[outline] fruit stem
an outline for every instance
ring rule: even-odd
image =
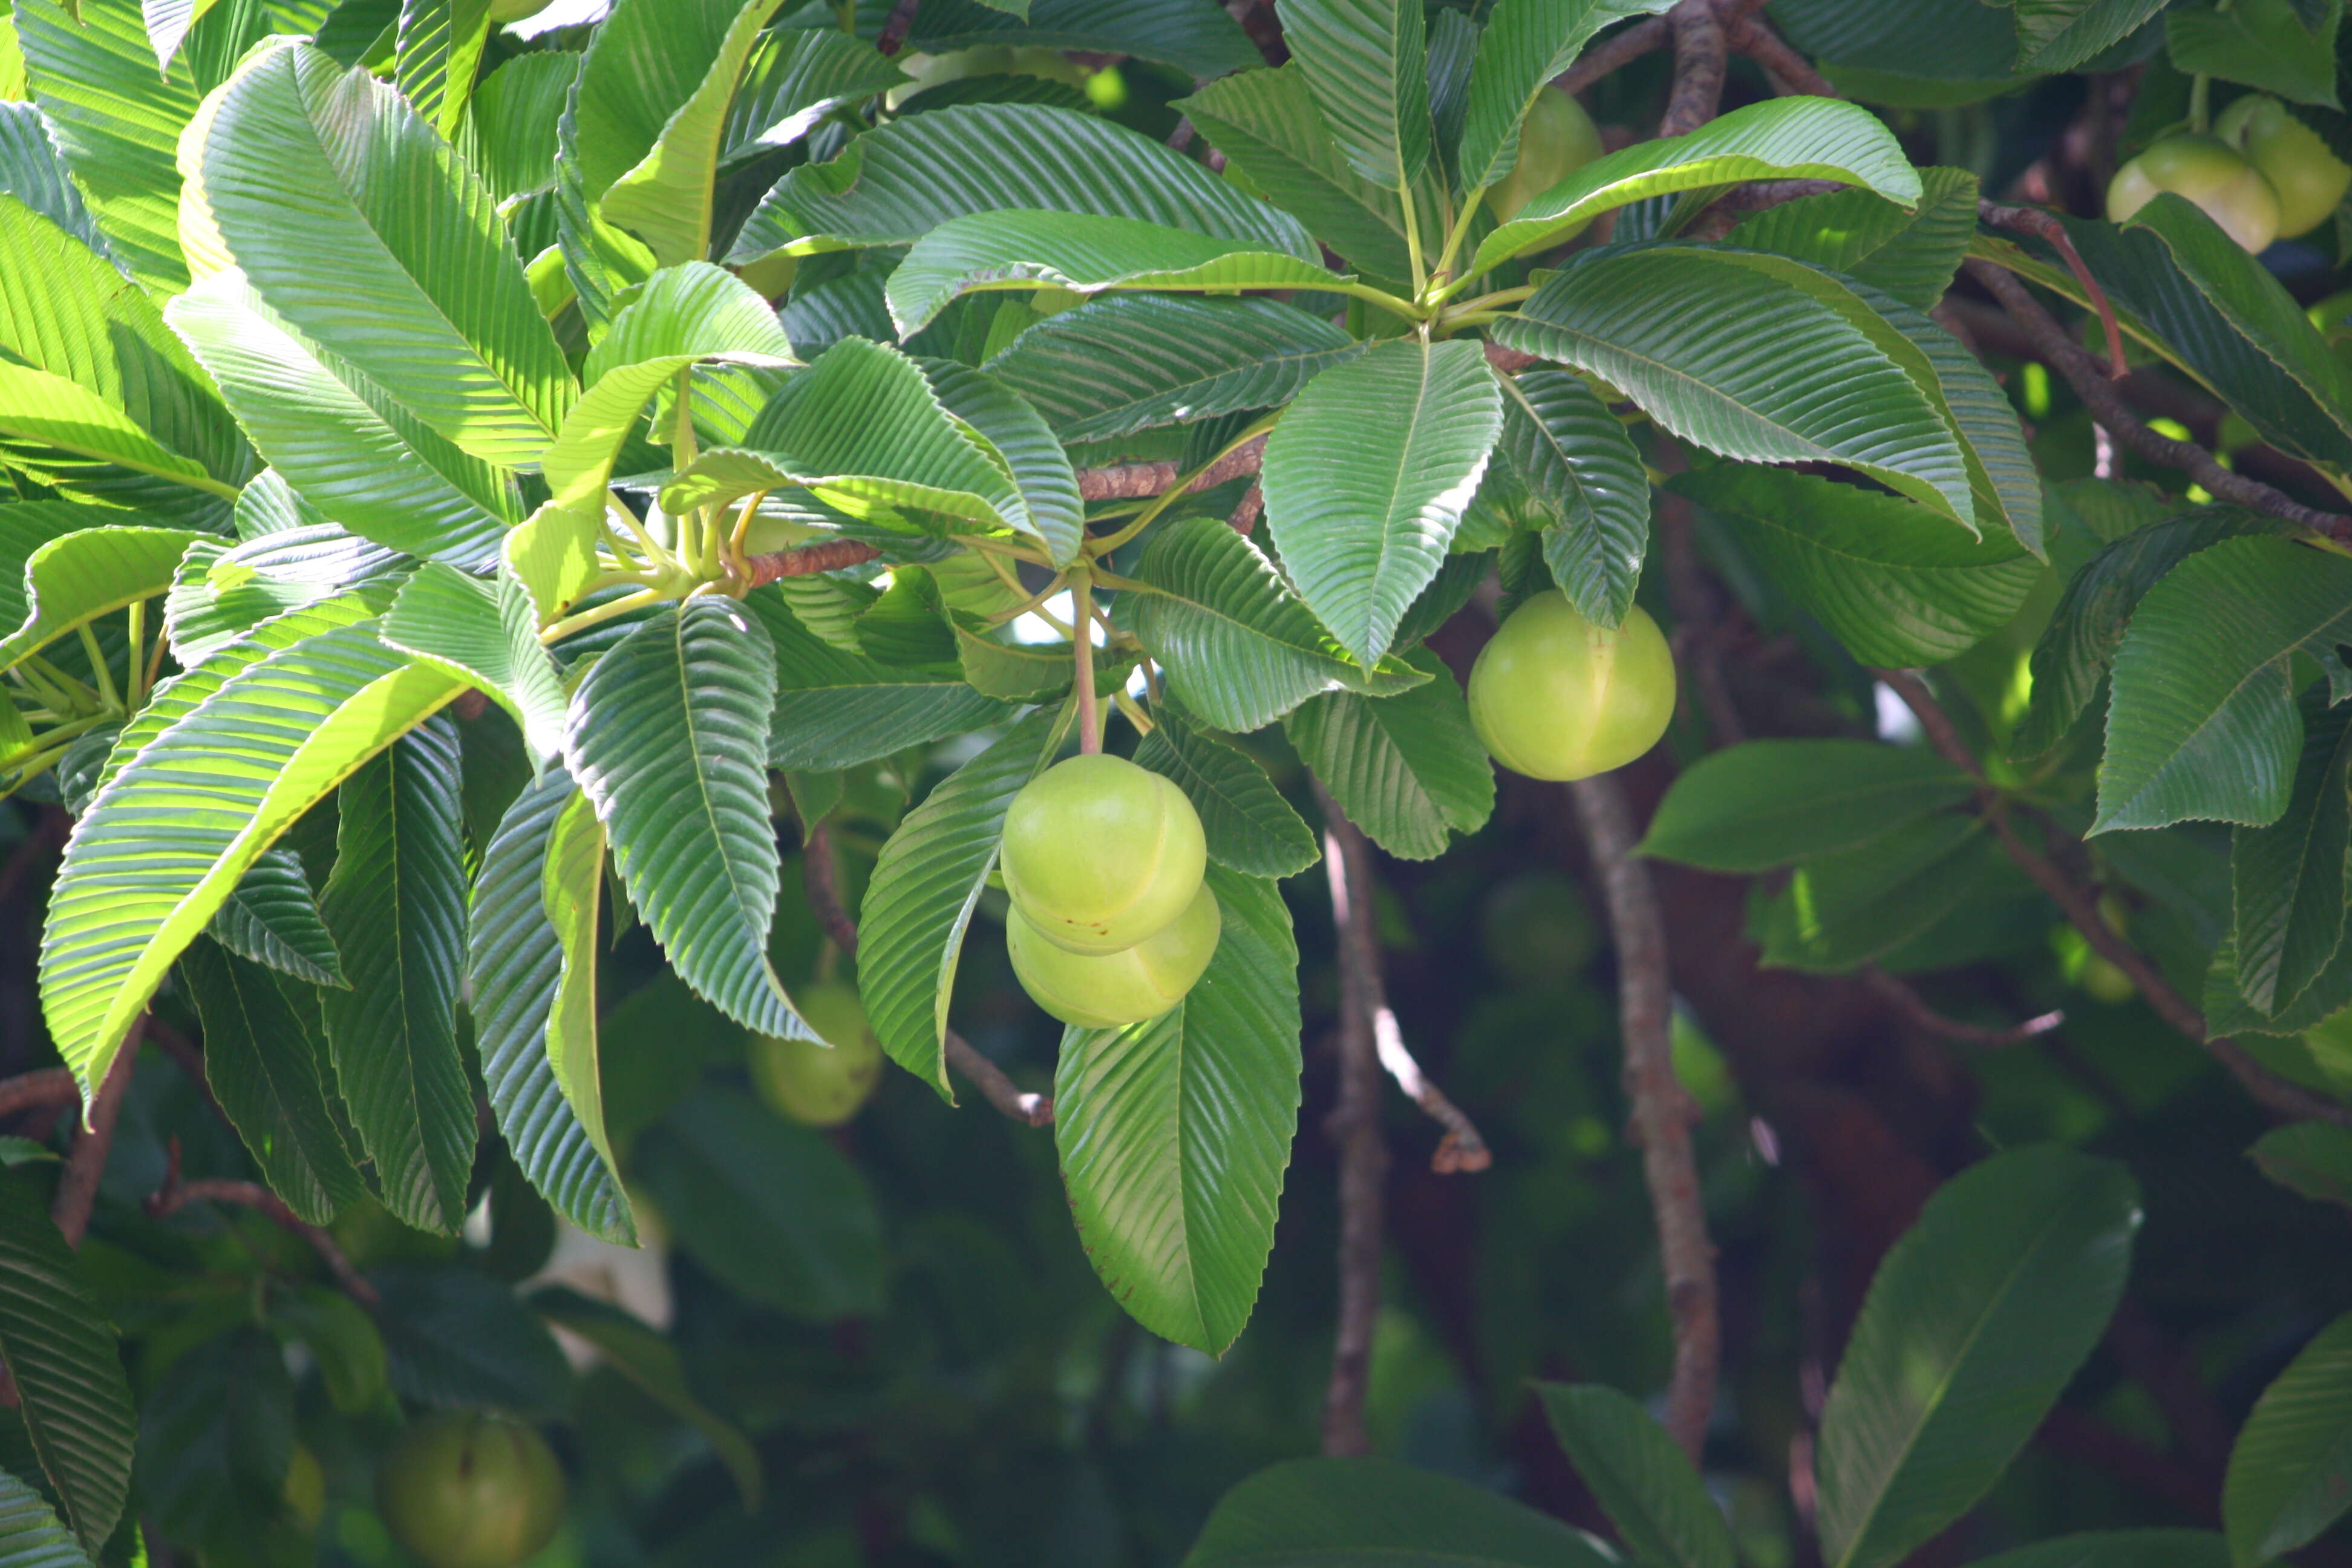
[[[1114,702],[1119,710],[1136,729],[1139,734],[1149,735],[1156,726],[1123,688],[1113,691]]]
[[[2189,121],[2192,132],[2202,133],[2209,130],[2210,101],[2210,77],[2204,73],[2198,73],[2192,77],[2189,109]]]
[[[1073,573],[1075,675],[1081,754],[1099,754],[1102,749],[1102,733],[1094,677],[1091,582],[1089,574],[1083,568]]]

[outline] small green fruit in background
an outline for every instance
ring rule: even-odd
[[[2280,232],[2281,207],[2278,195],[2258,169],[2217,136],[2191,133],[2164,139],[2122,166],[2111,182],[2105,201],[2109,220],[2123,223],[2160,192],[2179,194],[2206,212],[2242,247],[2253,254],[2267,248]]]
[[[555,1533],[564,1504],[565,1484],[554,1454],[535,1428],[481,1411],[437,1413],[407,1428],[383,1460],[378,1477],[378,1507],[395,1537],[430,1568],[512,1568],[543,1549]]]
[[[287,1514],[306,1531],[315,1531],[324,1516],[327,1500],[327,1479],[317,1456],[308,1446],[298,1441],[293,1446],[282,1490]]]
[[[1180,1002],[1204,973],[1221,936],[1221,914],[1214,895],[1202,884],[1181,916],[1152,936],[1125,950],[1100,956],[1072,952],[1048,940],[1015,904],[1007,921],[1008,950],[1017,979],[1038,1005],[1064,1023],[1089,1028],[1115,1027],[1158,1016]]]
[[[1602,145],[1598,128],[1573,95],[1549,84],[1538,91],[1521,126],[1518,159],[1503,181],[1487,191],[1485,200],[1496,221],[1507,221],[1530,200],[1602,154]]]
[[[1655,622],[1639,606],[1629,608],[1619,628],[1605,628],[1585,618],[1559,590],[1535,595],[1510,616],[1478,656],[1468,682],[1468,704],[1475,731],[1491,755],[1506,767],[1532,778],[1571,781],[1617,768],[1647,752],[1664,733],[1675,711],[1676,685],[1672,655]]]
[[[1005,816],[1002,860],[1008,894],[1046,940],[1075,953],[1105,954],[1135,946],[1187,911],[1205,870],[1205,839],[1197,814],[1181,789],[1165,778],[1120,757],[1098,754],[1066,759],[1034,780],[1016,795]]]
[[[884,1051],[870,1027],[856,989],[848,984],[835,981],[795,991],[793,997],[802,1016],[830,1046],[762,1037],[753,1039],[749,1064],[754,1083],[770,1106],[793,1121],[814,1127],[833,1127],[850,1121],[869,1098],[880,1078]]]
[[[2280,100],[2266,95],[2249,95],[2233,101],[2214,123],[2217,135],[2238,151],[2264,176],[2277,196],[2280,215],[2277,228],[2279,237],[2294,237],[2314,230],[2334,214],[2352,183],[2352,167],[2336,157],[2319,135],[2295,118]]]

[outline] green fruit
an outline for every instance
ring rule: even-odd
[[[282,1490],[287,1513],[306,1531],[315,1531],[324,1516],[327,1500],[327,1482],[325,1473],[314,1452],[307,1445],[298,1442],[293,1447]]]
[[[2279,203],[2278,237],[2294,237],[2314,230],[2333,215],[2352,185],[2352,166],[2337,159],[2321,137],[2291,114],[2281,101],[2265,95],[2249,95],[2231,103],[2215,123],[2216,134],[2244,155],[2272,185]]]
[[[1101,955],[1133,947],[1186,912],[1205,870],[1205,842],[1199,817],[1182,791],[1165,778],[1117,756],[1096,754],[1070,758],[1045,772],[1017,794],[1004,818],[1003,869],[1012,900],[1046,940],[1073,952]]]
[[[565,1484],[554,1455],[536,1429],[499,1416],[469,1410],[437,1414],[406,1429],[382,1464],[378,1479],[378,1505],[394,1535],[430,1568],[512,1568],[543,1549],[555,1532],[564,1503]]]
[[[1612,630],[1587,620],[1558,590],[1536,595],[1511,615],[1477,657],[1468,685],[1469,715],[1480,741],[1499,763],[1529,777],[1555,781],[1576,780],[1619,767],[1647,752],[1664,733],[1675,711],[1676,685],[1672,655],[1654,621],[1639,607],[1629,608],[1621,627]]]
[[[869,1097],[879,1080],[884,1055],[854,986],[837,982],[812,986],[793,995],[801,1015],[828,1044],[761,1037],[753,1038],[750,1065],[753,1081],[769,1105],[789,1119],[814,1127],[832,1127],[851,1120]]]
[[[2122,223],[2161,192],[2175,192],[2202,209],[2243,248],[2253,254],[2267,248],[2280,231],[2280,197],[2259,171],[2217,136],[2185,133],[2160,141],[2119,168],[2107,192],[2106,211],[2111,221]]]
[[[1517,161],[1502,182],[1489,189],[1485,199],[1496,221],[1507,221],[1531,199],[1556,184],[1580,167],[1601,155],[1603,150],[1598,128],[1573,95],[1549,84],[1539,90],[1522,124]]]
[[[1150,937],[1127,949],[1099,956],[1078,954],[1055,944],[1015,906],[1007,921],[1008,950],[1016,976],[1034,1001],[1063,1023],[1091,1028],[1115,1027],[1158,1016],[1177,1004],[1200,979],[1216,948],[1221,932],[1221,911],[1213,892],[1202,884],[1181,915]]]

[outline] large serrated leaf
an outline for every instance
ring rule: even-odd
[[[780,0],[740,0],[735,14],[711,50],[699,80],[668,117],[658,136],[636,163],[610,183],[601,197],[604,217],[638,235],[663,266],[707,259],[710,246],[715,196],[713,185],[725,145],[730,105],[751,56],[761,41],[761,28]]]
[[[860,990],[874,1032],[892,1058],[952,1101],[943,1055],[946,1012],[966,930],[998,853],[1003,817],[1013,795],[1049,763],[1059,731],[1053,713],[1034,712],[944,781],[901,821],[880,854],[860,912]]]
[[[1411,1568],[1607,1568],[1620,1560],[1587,1535],[1551,1517],[1468,1482],[1393,1460],[1309,1458],[1273,1465],[1235,1487],[1222,1499],[1184,1562],[1184,1568],[1354,1568],[1376,1561]]]
[[[906,82],[905,70],[861,40],[834,30],[787,28],[763,34],[729,107],[720,161],[730,163],[802,140],[837,106]]]
[[[456,1026],[465,963],[467,879],[461,823],[459,735],[452,720],[437,716],[418,727],[345,780],[340,791],[336,863],[321,896],[321,913],[337,939],[350,986],[322,993],[321,1007],[337,1079],[388,1211],[415,1228],[453,1234],[463,1221],[477,1124]]]
[[[1872,285],[1921,311],[1932,309],[1943,296],[1977,231],[1979,185],[1976,176],[1964,170],[1931,166],[1919,170],[1923,192],[1915,212],[1867,190],[1837,191],[1780,204],[1741,220],[1727,237],[1727,243],[1797,257]]]
[[[1732,1568],[1737,1550],[1724,1516],[1687,1459],[1655,1419],[1626,1395],[1603,1385],[1537,1385],[1551,1429],[1639,1562],[1655,1568]]]
[[[600,658],[572,696],[566,759],[608,830],[614,859],[632,900],[682,979],[747,1028],[774,1037],[811,1038],[770,965],[765,949],[781,879],[765,780],[767,741],[776,689],[776,662],[765,630],[741,605],[722,599],[698,598],[647,620]]]
[[[1357,174],[1390,190],[1409,189],[1429,162],[1433,140],[1426,63],[1426,21],[1419,6],[1405,0],[1284,0],[1281,9],[1285,40],[1305,77],[1327,127]]]
[[[2053,72],[2075,69],[2137,29],[2164,8],[2165,0],[2019,0],[2015,7],[2020,47],[2018,64],[2020,70]]]
[[[1214,78],[1258,63],[1259,54],[1233,17],[1214,0],[1028,0],[1026,22],[973,0],[930,0],[919,13],[909,42],[929,52],[999,44],[1044,46],[1052,48],[1130,55],[1171,65],[1198,80]]]
[[[1650,479],[1643,459],[1622,425],[1583,379],[1567,372],[1533,367],[1503,380],[1505,415],[1500,445],[1525,491],[1526,505],[1544,517],[1543,552],[1553,580],[1587,618],[1601,626],[1617,626],[1631,605],[1649,540]]]
[[[33,1487],[11,1474],[0,1471],[0,1563],[8,1568],[92,1568],[93,1560],[59,1520],[56,1512]]]
[[[2268,1562],[2319,1538],[2352,1504],[2352,1317],[2340,1318],[2313,1339],[2259,1399],[2232,1450],[2222,1498],[2225,1530],[2232,1561],[2242,1568]]]
[[[1168,700],[1154,705],[1154,728],[1137,748],[1133,758],[1139,764],[1167,776],[1183,790],[1201,817],[1209,857],[1245,875],[1280,879],[1301,872],[1320,858],[1315,835],[1281,795],[1258,763],[1239,748],[1200,729]]]
[[[804,771],[827,771],[858,764],[911,746],[985,727],[1008,716],[1006,706],[973,689],[960,672],[943,668],[891,666],[831,646],[809,630],[778,595],[762,590],[746,599],[747,606],[767,629],[776,650],[777,690],[767,745],[769,765]]]
[[[0,641],[0,669],[11,667],[100,616],[165,592],[183,552],[205,536],[184,531],[106,525],[66,534],[41,544],[24,561],[23,589],[25,621]]]
[[[2325,687],[2314,687],[2298,700],[2304,737],[2286,809],[2276,822],[2263,827],[2239,826],[2232,834],[2231,869],[2238,985],[2246,1002],[2273,1016],[2298,998],[2328,965],[2345,938],[2348,851],[2352,851],[2352,710],[2329,706]]]
[[[2122,1166],[2047,1144],[1995,1154],[1945,1184],[1879,1267],[1822,1415],[1820,1521],[1825,1560],[1835,1568],[1886,1568],[1973,1506],[2030,1436],[2103,1332],[2125,1284],[2139,1210],[2137,1185]]]
[[[1288,912],[1273,883],[1212,866],[1206,882],[1221,906],[1223,933],[1204,975],[1174,1008],[1156,1018],[1120,1029],[1066,1031],[1055,1077],[1055,1140],[1075,1221],[1090,1263],[1121,1306],[1153,1332],[1213,1354],[1222,1354],[1246,1324],[1272,1246],[1275,1218],[1300,1101],[1297,953]]]
[[[51,1220],[37,1186],[18,1175],[0,1173],[0,1352],[14,1377],[21,1413],[43,1469],[59,1497],[66,1521],[92,1552],[107,1540],[122,1510],[129,1492],[135,1421],[114,1331],[79,1279],[74,1255]]]
[[[341,986],[346,984],[334,944],[319,915],[315,897],[298,854],[283,844],[265,852],[247,872],[207,927],[207,934],[236,956],[313,984]]]
[[[2143,1530],[2094,1532],[2065,1536],[1981,1560],[1978,1568],[2229,1568],[2231,1560],[2226,1541],[2219,1533],[2184,1530]]]
[[[928,360],[918,362],[941,405],[951,417],[961,421],[1009,467],[1020,506],[1008,521],[1043,545],[1056,566],[1067,566],[1076,559],[1085,535],[1085,514],[1077,480],[1066,452],[1038,410],[990,374],[948,361]]]
[[[439,563],[429,563],[404,584],[383,621],[382,635],[388,645],[400,647],[463,679],[501,704],[516,719],[535,758],[551,761],[562,752],[567,706],[562,676],[539,639],[537,613],[528,592],[509,575],[486,581],[468,576]]]
[[[1659,805],[1637,852],[1652,857],[1727,872],[1754,872],[1861,846],[1920,816],[1969,800],[1974,783],[1927,750],[1844,740],[1763,740],[1740,744],[1709,754],[1682,773]]]
[[[1499,184],[1517,163],[1521,121],[1543,87],[1567,70],[1597,30],[1625,16],[1666,10],[1672,0],[1499,0],[1479,37],[1459,143],[1457,185],[1465,192]]]
[[[1403,657],[1432,679],[1398,695],[1376,700],[1341,690],[1311,699],[1284,720],[1285,733],[1349,817],[1387,852],[1402,859],[1431,859],[1445,852],[1454,833],[1473,833],[1484,825],[1495,806],[1494,766],[1472,729],[1462,689],[1444,663],[1424,648]]]
[[[1410,339],[1385,343],[1318,378],[1292,403],[1266,444],[1261,481],[1271,534],[1302,600],[1362,665],[1372,667],[1387,653],[1402,614],[1441,567],[1503,425],[1503,404],[1496,377],[1475,342],[1430,344]]]
[[[491,24],[490,0],[401,0],[395,35],[394,81],[420,115],[445,138],[452,137],[463,121]]]

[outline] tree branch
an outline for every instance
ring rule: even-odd
[[[169,1163],[164,1184],[144,1201],[146,1212],[161,1218],[191,1203],[205,1202],[239,1205],[258,1211],[312,1247],[345,1293],[371,1310],[381,1303],[380,1293],[361,1275],[330,1233],[301,1219],[276,1194],[259,1184],[235,1180],[182,1180],[179,1141],[174,1137],[169,1146]]]
[[[1652,16],[1619,31],[1587,50],[1552,84],[1570,93],[1577,93],[1641,57],[1668,45],[1674,33],[1667,16]]]
[[[1657,131],[1661,139],[1685,134],[1710,121],[1718,110],[1727,63],[1727,48],[1723,21],[1716,10],[1716,0],[1680,0],[1667,16],[1674,36],[1675,65],[1666,110]]]
[[[1908,983],[1871,964],[1860,971],[1859,977],[1866,986],[1895,1007],[1906,1020],[1925,1032],[1951,1042],[1989,1049],[2003,1048],[2030,1041],[2058,1027],[2065,1020],[2063,1011],[2050,1011],[2009,1028],[1990,1028],[1957,1020],[1937,1012]]]
[[[147,1020],[143,1013],[132,1024],[87,1110],[84,1126],[77,1132],[53,1207],[53,1217],[70,1247],[79,1248],[86,1231]]]
[[[2123,971],[2163,1021],[2214,1055],[2258,1103],[2293,1120],[2317,1120],[2352,1127],[2352,1110],[2269,1071],[2232,1039],[2210,1035],[2202,1012],[2176,991],[2154,965],[2100,916],[2096,890],[2074,879],[2044,854],[2025,842],[2000,800],[1986,790],[1987,818],[2006,855],[2058,905],[2094,951]],[[1923,679],[1915,670],[1873,670],[1916,716],[1931,745],[1945,758],[1983,784],[1983,773],[1951,721]]]
[[[1373,882],[1369,843],[1342,813],[1318,779],[1313,783],[1324,817],[1326,862],[1341,975],[1341,1016],[1338,1100],[1324,1127],[1339,1150],[1339,1311],[1332,1365],[1323,1411],[1322,1452],[1328,1456],[1361,1456],[1370,1451],[1362,1416],[1380,1303],[1384,1185],[1388,1159],[1381,1127],[1375,1016],[1385,1009],[1380,999],[1380,952],[1373,911]]]
[[[2004,205],[1979,199],[1979,218],[1987,225],[2040,237],[2054,248],[2084,289],[2100,321],[2108,344],[2110,360],[2109,379],[2119,381],[2130,373],[2123,336],[2109,297],[2091,272],[2064,227],[2053,214],[2035,208]]]
[[[1696,1464],[1700,1458],[1720,1361],[1717,1289],[1691,1135],[1698,1110],[1675,1072],[1671,1039],[1671,998],[1664,924],[1648,868],[1632,854],[1636,835],[1617,779],[1603,773],[1570,784],[1593,865],[1606,895],[1617,960],[1625,1089],[1631,1104],[1631,1131],[1643,1152],[1644,1173],[1659,1237],[1674,1343],[1674,1364],[1663,1425]]]
[[[1727,20],[1726,33],[1729,48],[1756,61],[1780,92],[1835,99],[1843,97],[1802,55],[1791,47],[1760,16],[1750,15]]]
[[[2290,521],[2331,539],[2352,543],[2352,517],[2311,509],[2272,487],[2232,472],[2198,445],[2164,437],[2139,421],[2093,359],[2011,273],[1990,262],[1972,258],[1964,264],[1970,276],[1994,295],[2032,343],[2039,357],[2063,375],[2095,420],[2118,441],[2148,460],[2184,471],[2213,496]]]
[[[878,53],[891,58],[899,52],[910,32],[919,7],[919,0],[897,0],[877,37],[876,46]]]
[[[1048,1126],[1054,1119],[1053,1103],[1049,1096],[1021,1090],[999,1067],[950,1029],[944,1034],[945,1059],[977,1088],[984,1099],[1006,1116],[1034,1127]],[[829,829],[820,823],[808,826],[803,857],[803,887],[812,909],[827,935],[846,957],[856,954],[859,931],[841,900]]]
[[[36,1108],[62,1106],[73,1103],[79,1099],[79,1088],[69,1069],[62,1068],[35,1070],[0,1081],[0,1117]]]
[[[1089,500],[1159,497],[1181,478],[1185,469],[1175,461],[1134,463],[1078,470],[1077,478],[1082,500]],[[1188,488],[1194,494],[1244,475],[1254,475],[1260,471],[1265,438],[1262,435],[1230,452],[1204,470]]]
[[[882,552],[873,545],[852,540],[830,540],[799,546],[774,552],[746,557],[747,573],[744,586],[747,591],[786,577],[817,574],[879,559]]]

